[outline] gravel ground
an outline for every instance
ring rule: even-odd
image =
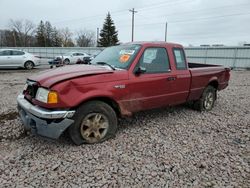
[[[100,144],[76,146],[64,135],[59,140],[53,141],[36,136],[25,135],[19,118],[16,111],[16,97],[23,87],[26,77],[40,70],[34,70],[32,73],[22,70],[19,71],[0,71],[0,141],[0,177],[1,187],[88,187],[92,186],[103,187],[249,187],[250,183],[250,89],[250,71],[242,71],[232,72],[230,87],[219,93],[217,103],[211,112],[201,113],[190,109],[184,105],[138,113],[133,118],[120,120],[117,137]]]

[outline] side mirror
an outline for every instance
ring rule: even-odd
[[[139,66],[137,69],[136,67],[135,74],[138,75],[142,74],[146,72],[146,68],[144,67]]]

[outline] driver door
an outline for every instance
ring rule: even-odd
[[[172,93],[172,88],[175,81],[175,77],[171,70],[167,50],[162,47],[151,47],[145,49],[139,61],[136,66],[134,72],[139,68],[137,67],[142,67],[146,69],[146,72],[142,73],[137,73],[135,72],[130,81],[129,88],[131,94],[130,99],[130,110],[133,112],[139,111],[147,109],[156,108],[170,104],[172,99],[171,95]]]

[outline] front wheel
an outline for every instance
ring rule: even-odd
[[[208,111],[212,110],[213,107],[216,99],[217,97],[216,98],[217,93],[216,88],[215,88],[212,86],[207,86],[204,90],[202,95],[200,99],[194,102],[194,109],[201,111]]]
[[[116,132],[117,128],[117,117],[115,112],[112,107],[105,103],[101,101],[90,101],[80,106],[76,112],[76,113],[74,117],[75,123],[70,126],[69,130],[69,134],[73,142],[77,145],[79,145],[85,143],[93,144],[102,142],[114,136]]]

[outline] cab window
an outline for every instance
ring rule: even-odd
[[[167,52],[165,48],[158,48],[160,47],[155,48],[151,47],[146,49],[145,50],[139,61],[139,66],[146,68],[146,74],[149,73],[161,73],[168,72],[170,71],[169,60]]]
[[[173,51],[175,59],[175,63],[177,71],[178,70],[183,70],[187,69],[186,65],[185,56],[183,49],[178,48],[174,48]]]

